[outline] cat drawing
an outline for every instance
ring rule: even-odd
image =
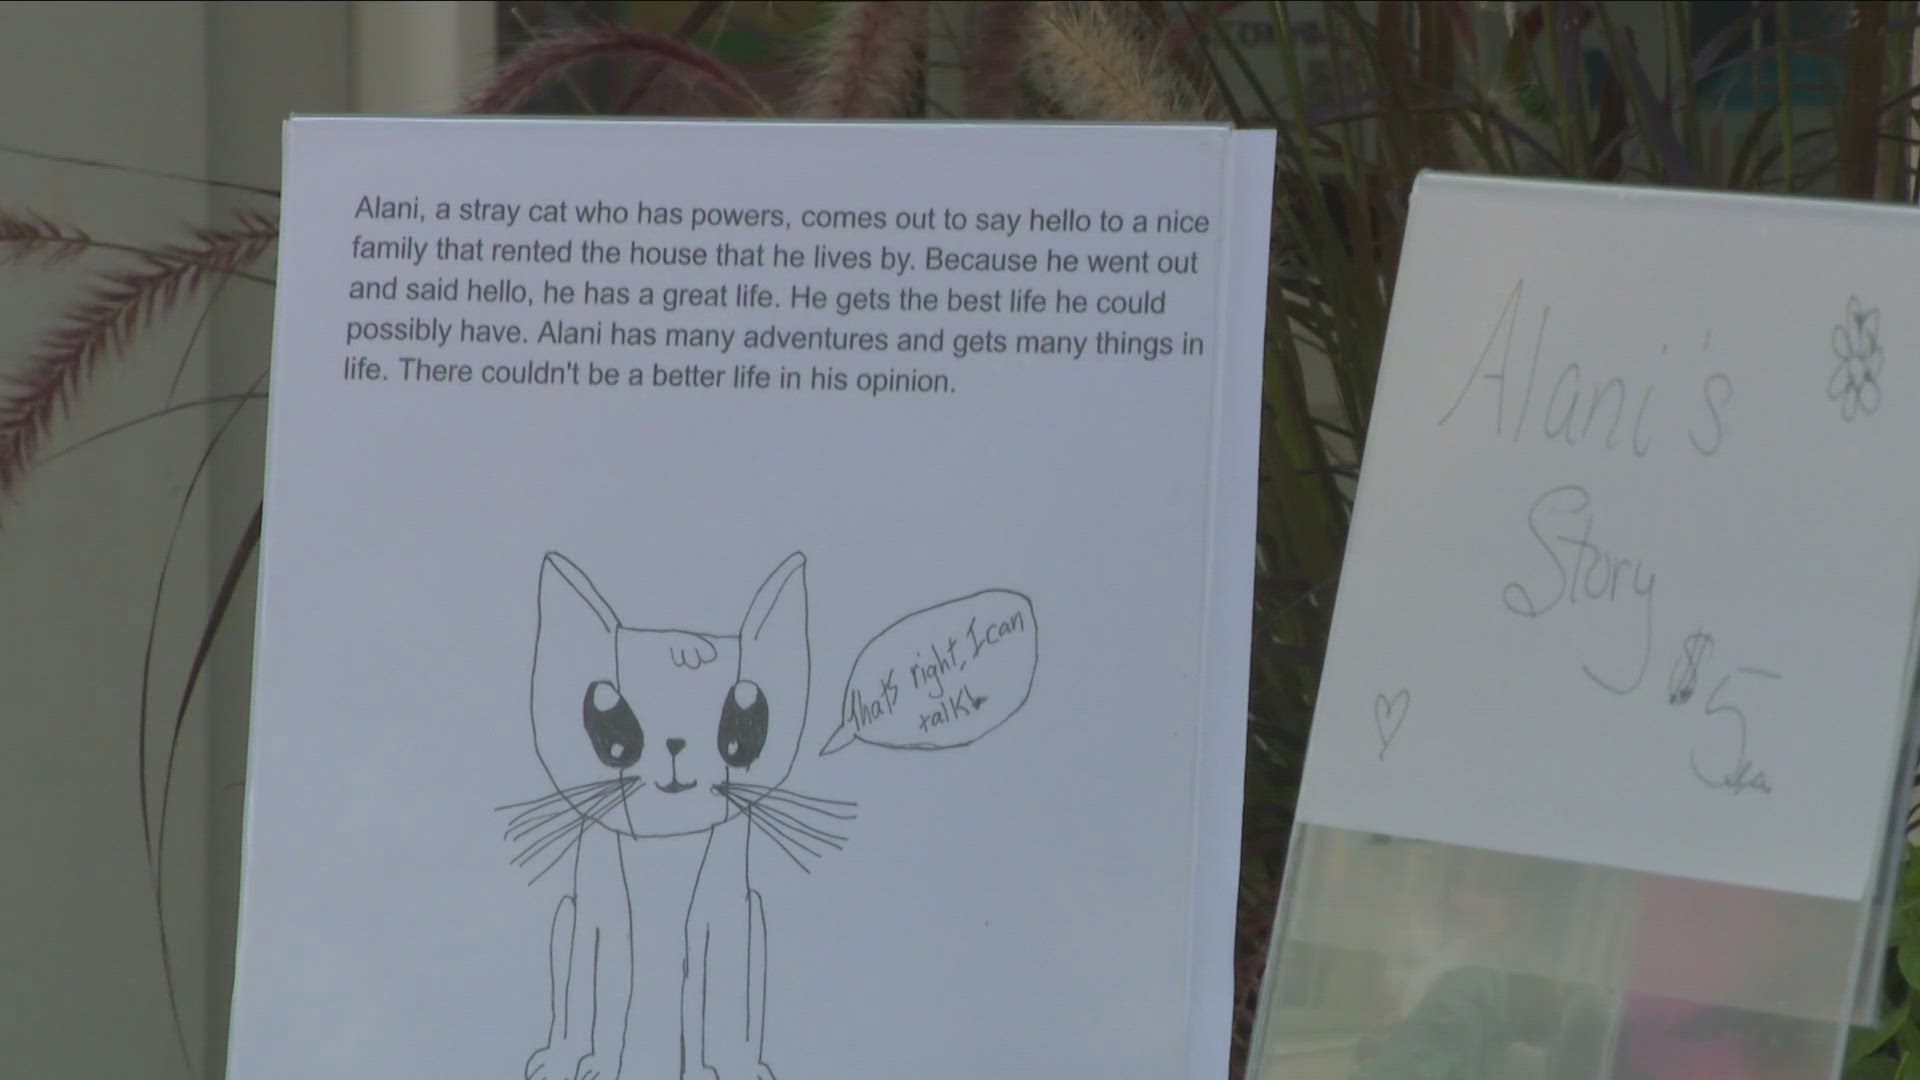
[[[808,707],[810,662],[804,556],[793,553],[758,587],[735,634],[636,628],[623,623],[580,568],[561,554],[548,553],[541,562],[530,702],[535,751],[552,788],[539,798],[511,805],[508,837],[523,846],[515,862],[568,883],[550,922],[548,1039],[525,1063],[525,1080],[663,1080],[773,1080],[762,1053],[766,1004],[767,922],[752,880],[754,857],[815,855],[846,840],[825,826],[851,817],[851,806],[782,789],[800,744]]]

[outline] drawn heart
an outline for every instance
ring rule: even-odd
[[[1391,698],[1384,694],[1377,694],[1375,701],[1375,725],[1381,741],[1379,757],[1383,761],[1388,750],[1404,723],[1410,701],[1410,694],[1407,689],[1403,689]]]

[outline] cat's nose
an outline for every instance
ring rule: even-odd
[[[668,738],[665,743],[670,755],[675,756],[685,747],[686,741],[681,738]]]

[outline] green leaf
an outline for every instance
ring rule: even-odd
[[[1911,999],[1901,1002],[1884,1016],[1881,1023],[1874,1028],[1856,1027],[1849,1034],[1846,1056],[1847,1063],[1851,1064],[1862,1060],[1882,1049],[1909,1018]],[[1891,1064],[1891,1058],[1882,1058],[1887,1061]]]
[[[1842,1080],[1897,1080],[1898,1066],[1893,1059],[1885,1057],[1875,1057],[1848,1064],[1841,1074]]]
[[[1920,943],[1910,939],[1901,943],[1898,947],[1898,967],[1903,978],[1909,987],[1920,986]]]
[[[1920,901],[1909,899],[1902,899],[1894,905],[1889,922],[1888,932],[1889,944],[1899,945],[1920,940]],[[1903,884],[1903,892],[1908,896],[1912,895],[1911,886]]]

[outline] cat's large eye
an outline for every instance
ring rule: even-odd
[[[592,683],[587,689],[582,707],[584,728],[596,754],[603,763],[612,768],[626,769],[638,761],[644,748],[644,734],[635,715],[616,687],[609,681],[602,680]]]
[[[723,705],[717,733],[718,752],[730,768],[747,768],[754,762],[763,750],[767,738],[769,710],[766,698],[756,683],[741,679],[731,688]]]

